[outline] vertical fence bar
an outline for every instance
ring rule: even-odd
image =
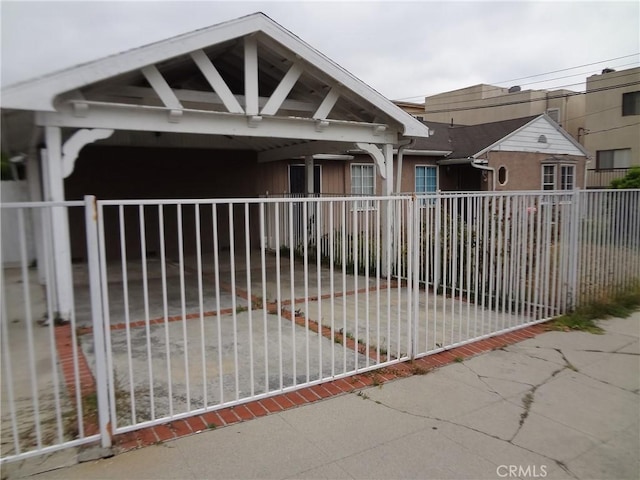
[[[233,340],[234,375],[235,385],[235,400],[239,400],[239,367],[238,344],[237,305],[236,276],[235,253],[235,243],[234,206],[234,202],[228,202],[228,221],[230,269],[231,281],[232,309]]]
[[[27,331],[27,339],[28,361],[32,401],[34,412],[34,424],[38,449],[42,448],[42,433],[40,421],[40,401],[37,380],[37,371],[35,359],[35,351],[32,321],[30,284],[28,270],[28,262],[26,248],[26,240],[24,218],[24,209],[20,208],[17,210],[18,216],[18,232],[20,247],[21,280],[23,289],[23,300]],[[74,365],[77,365],[77,351],[74,350]],[[78,368],[75,369],[76,383],[78,378]]]
[[[318,368],[319,370],[318,379],[324,378],[323,367],[323,339],[322,294],[321,267],[322,254],[321,247],[321,241],[322,225],[321,220],[323,216],[321,210],[322,205],[319,201],[315,201],[313,204],[315,208],[315,213],[316,239],[315,237],[316,247],[315,251],[316,257],[316,277],[317,287],[316,292],[317,302],[317,322],[318,330],[317,334],[318,342]]]
[[[304,286],[304,311],[305,333],[305,374],[306,382],[309,382],[310,376],[310,352],[309,319],[309,259],[308,242],[309,244],[308,231],[309,220],[308,215],[308,202],[302,202],[302,214],[303,246],[302,250],[303,256]],[[294,314],[294,325],[295,323],[295,312]]]
[[[281,276],[282,278],[281,261],[280,234],[280,204],[274,204],[274,220],[276,227],[275,233],[276,261],[276,298],[278,325],[278,348],[279,376],[279,389],[283,390],[283,340],[282,338],[283,330],[281,322],[282,314]]]
[[[187,328],[186,297],[185,272],[184,247],[183,218],[182,211],[182,203],[177,203],[178,250],[179,260],[180,287],[181,318],[183,338],[184,362],[184,367],[186,390],[186,398],[187,410],[191,410],[191,399],[189,357],[188,335]]]
[[[158,214],[159,224],[158,231],[159,235],[160,251],[161,280],[162,286],[163,318],[163,322],[165,338],[165,356],[167,364],[167,381],[169,404],[169,416],[173,416],[174,411],[173,404],[173,386],[171,359],[171,350],[169,326],[167,277],[166,266],[166,251],[165,240],[164,217],[164,209],[162,204],[158,204]]]
[[[139,205],[139,222],[140,236],[141,258],[142,269],[143,291],[144,314],[147,354],[147,363],[149,391],[150,413],[152,420],[156,418],[155,411],[154,381],[151,342],[150,320],[149,309],[149,294],[148,281],[145,224],[144,205]]]
[[[296,308],[294,284],[294,261],[295,263],[294,252],[296,245],[294,242],[294,205],[292,201],[288,202],[289,208],[289,242],[290,284],[290,297],[291,327],[291,331],[293,374],[292,372],[293,385],[297,385],[297,371],[296,326],[295,318],[296,316]]]
[[[264,351],[264,356],[263,360],[264,366],[264,374],[265,388],[264,393],[268,393],[270,390],[269,379],[269,365],[268,330],[268,303],[266,287],[266,259],[267,237],[266,239],[267,232],[265,228],[265,203],[259,203],[259,217],[260,247],[261,268],[262,302],[264,341],[263,345]],[[279,270],[276,275],[279,276]]]
[[[102,313],[102,301],[100,279],[100,255],[98,243],[98,223],[103,221],[98,215],[95,196],[84,196],[84,203],[87,250],[87,257],[89,272],[89,281],[94,344],[97,403],[99,427],[102,448],[107,448],[111,446],[111,438],[108,426],[110,420],[109,411],[107,373],[106,350],[104,338],[104,319]]]
[[[125,326],[127,349],[127,360],[129,380],[130,409],[131,411],[131,424],[137,423],[135,385],[133,368],[132,353],[131,328],[130,321],[129,296],[128,281],[126,235],[124,216],[124,209],[123,205],[118,205],[118,216],[120,231],[120,242],[121,270],[123,290],[123,295],[125,322]],[[115,391],[112,391],[112,401],[115,405]]]
[[[115,382],[116,380],[114,371],[111,338],[110,302],[107,271],[105,229],[105,211],[103,205],[99,203],[97,204],[98,226],[98,242],[100,265],[100,277],[102,304],[103,330],[105,345],[109,401],[109,410],[111,421],[111,434],[115,434],[118,425],[115,401]]]
[[[203,272],[202,255],[201,220],[200,205],[196,203],[194,212],[195,218],[195,229],[197,274],[198,296],[198,305],[200,329],[201,369],[202,367],[203,399],[203,405],[204,409],[208,406],[207,369],[205,341],[204,314]]]
[[[4,372],[2,379],[6,384],[6,394],[8,399],[12,433],[13,437],[13,444],[16,454],[22,453],[22,449],[20,443],[20,438],[16,419],[17,413],[14,394],[13,364],[9,344],[9,332],[8,325],[9,319],[7,309],[7,302],[3,301],[0,307],[0,332]],[[4,295],[6,283],[3,265],[0,261],[0,291]],[[3,256],[0,252],[0,258]]]
[[[382,255],[381,246],[381,205],[380,200],[376,200],[376,216],[375,225],[376,239],[375,243],[376,269],[376,363],[380,363],[381,359],[380,353],[381,343],[381,296],[381,253]]]
[[[342,260],[342,286],[343,290],[342,305],[342,327],[341,331],[342,335],[343,350],[343,368],[342,373],[346,372],[347,368],[347,349],[345,348],[347,343],[347,309],[346,305],[347,301],[346,297],[348,290],[346,270],[347,258],[347,236],[346,232],[347,212],[346,208],[347,204],[347,200],[341,200],[341,238]],[[352,202],[352,207],[356,207],[355,206]]]
[[[575,309],[577,303],[578,277],[579,261],[581,246],[583,242],[580,229],[581,207],[582,196],[579,191],[575,191],[572,196],[571,215],[570,213],[571,227],[570,241],[568,247],[569,264],[568,262],[569,289],[568,296],[569,294],[568,308],[571,310]]]
[[[410,320],[408,331],[408,343],[410,347],[410,352],[409,356],[413,359],[419,352],[418,347],[419,303],[420,291],[419,278],[420,270],[419,266],[420,240],[419,216],[420,210],[419,201],[415,197],[411,197],[408,202],[410,213],[408,217],[410,220],[411,239],[408,248],[413,252],[411,261],[413,265],[410,276],[412,284],[411,296],[412,298],[412,307],[411,312],[408,316]]]
[[[328,240],[328,246],[329,250],[328,255],[329,260],[330,292],[330,309],[331,361],[331,377],[335,377],[335,295],[335,284],[334,277],[335,263],[334,240],[335,236],[334,217],[334,201],[329,201]]]
[[[50,209],[43,207],[38,209],[40,214],[40,230],[42,237],[42,247],[45,285],[54,285],[53,261],[51,247],[51,240],[49,237],[51,230],[49,219]],[[55,399],[58,442],[63,444],[64,438],[61,399],[60,378],[57,363],[52,361],[51,365]],[[50,358],[54,360],[57,356],[57,350],[55,336],[55,323],[53,317],[53,292],[47,288],[46,291],[46,299],[48,331],[49,336]]]
[[[250,243],[251,239],[250,230],[250,218],[249,202],[244,202],[244,220],[245,253],[246,275],[247,301],[249,303],[247,312],[248,318],[248,324],[249,330],[248,334],[249,338],[249,361],[250,365],[249,369],[250,377],[250,393],[253,397],[255,393],[255,376],[254,353],[253,326],[253,304],[251,284],[251,260]]]

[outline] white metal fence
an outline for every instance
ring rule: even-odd
[[[18,219],[14,232],[20,245],[31,220],[42,233],[43,254],[37,269],[29,264],[25,248],[19,267],[2,269],[2,462],[99,440],[106,446],[114,435],[369,370],[545,320],[582,303],[633,285],[640,277],[640,190],[610,191],[441,194],[428,196],[213,200],[97,201],[1,205]],[[73,251],[73,307],[68,323],[56,325],[56,268],[63,268],[51,253],[51,211],[65,208],[72,222]],[[44,328],[33,323],[43,312],[50,325]]]

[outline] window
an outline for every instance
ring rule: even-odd
[[[437,166],[416,166],[415,179],[415,193],[435,193],[437,190]]]
[[[575,189],[575,165],[542,165],[542,190],[571,190]],[[559,178],[556,176],[559,168]]]
[[[542,186],[542,190],[555,190],[555,185],[556,165],[543,165]]]
[[[574,183],[575,175],[575,165],[562,165],[561,167],[560,190],[573,190],[575,186],[575,181]]]
[[[622,116],[640,115],[640,91],[625,93],[622,96]]]
[[[615,150],[601,150],[596,152],[596,170],[608,170],[618,168],[629,168],[631,159],[631,149],[617,149]]]
[[[375,178],[374,165],[370,164],[351,164],[351,193],[358,196],[375,194]],[[372,208],[373,204],[372,202],[360,201],[362,202],[357,202],[356,208],[361,209],[365,209]]]
[[[505,166],[501,166],[498,170],[498,181],[500,185],[504,186],[507,182],[507,170]]]
[[[437,166],[415,166],[415,192],[419,194],[430,193],[435,193],[437,190]],[[422,199],[420,203],[422,206],[426,205],[426,199]]]

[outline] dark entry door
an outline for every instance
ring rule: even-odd
[[[305,169],[305,165],[291,165],[289,171],[290,189],[290,193],[297,195],[306,193]],[[320,193],[320,183],[321,171],[319,165],[314,165],[314,184],[313,193]]]
[[[299,249],[303,248],[304,234],[304,228],[308,230],[309,238],[313,238],[314,227],[315,223],[315,209],[308,205],[307,222],[305,222],[303,216],[304,212],[302,202],[295,202],[293,205],[293,226],[294,248]],[[306,196],[305,165],[291,165],[289,170],[290,192],[294,197],[302,196]],[[320,193],[320,165],[314,165],[314,182],[313,193]]]

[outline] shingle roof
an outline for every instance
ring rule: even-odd
[[[449,150],[453,152],[447,158],[465,158],[470,157],[505,137],[538,117],[539,115],[468,126],[426,121],[425,122],[434,133],[428,138],[421,138],[417,140],[414,149],[419,150]]]

